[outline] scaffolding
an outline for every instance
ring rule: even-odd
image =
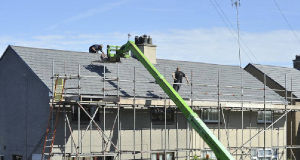
[[[72,158],[80,159],[81,157],[90,158],[102,157],[102,160],[109,156],[121,160],[123,155],[132,155],[135,160],[138,153],[141,160],[147,157],[151,158],[151,153],[163,153],[166,155],[170,152],[175,152],[174,156],[176,160],[180,158],[190,159],[201,151],[210,149],[202,142],[204,148],[195,148],[192,146],[197,146],[196,134],[186,121],[185,147],[179,147],[179,116],[180,112],[163,91],[159,92],[163,95],[163,99],[152,99],[156,101],[155,106],[145,106],[146,100],[137,96],[136,87],[138,83],[146,84],[155,82],[138,81],[136,77],[136,67],[133,67],[133,79],[121,79],[119,72],[119,63],[116,63],[117,67],[117,72],[116,77],[108,77],[106,74],[106,63],[101,63],[103,67],[103,76],[101,77],[102,85],[102,94],[96,95],[81,95],[81,80],[84,78],[99,78],[99,76],[89,76],[81,74],[81,65],[78,64],[78,74],[67,74],[64,65],[64,74],[60,75],[55,73],[55,63],[53,60],[52,67],[52,91],[54,91],[54,80],[59,77],[65,79],[67,84],[69,79],[76,79],[78,85],[75,87],[65,88],[65,90],[77,90],[77,95],[71,94],[65,91],[64,100],[59,102],[52,101],[50,102],[54,109],[60,109],[64,118],[64,143],[62,146],[63,153],[57,153],[53,152],[52,156],[56,154],[62,155],[64,159]],[[190,96],[188,103],[192,109],[196,110],[211,109],[216,109],[218,113],[218,118],[217,127],[212,128],[217,131],[217,136],[219,140],[222,136],[226,136],[227,148],[236,159],[242,158],[251,157],[251,150],[257,148],[252,144],[254,139],[263,133],[263,145],[259,145],[265,152],[267,148],[266,141],[266,131],[271,130],[272,140],[277,129],[277,145],[271,141],[271,148],[279,148],[285,150],[277,155],[286,156],[288,151],[294,156],[293,149],[300,148],[300,146],[287,145],[286,134],[283,136],[285,145],[279,146],[279,132],[280,128],[274,128],[274,124],[283,119],[285,119],[284,133],[287,133],[287,115],[292,111],[296,111],[300,110],[300,106],[291,105],[298,99],[293,96],[293,90],[287,91],[287,79],[285,74],[285,90],[271,89],[266,87],[267,82],[266,75],[264,75],[264,83],[263,88],[253,88],[241,86],[220,86],[220,70],[217,74],[217,84],[201,84],[193,81],[193,70],[190,71],[191,79],[190,84],[179,84],[190,88],[189,92]],[[136,147],[136,111],[139,109],[148,109],[150,108],[162,108],[164,111],[164,141],[162,147],[158,150],[153,148],[153,123],[150,119],[149,130],[149,147],[145,150],[142,143],[139,151]],[[127,108],[132,109],[133,124],[132,150],[126,150],[122,149],[122,122],[120,119],[121,111]],[[232,111],[242,111],[241,126],[242,130],[241,134],[242,142],[240,146],[238,143],[238,137],[236,134],[236,142],[230,142],[229,138],[230,134],[229,117],[224,115],[227,110]],[[83,138],[90,132],[90,142],[92,136],[92,129],[96,129],[102,140],[102,148],[97,152],[83,153]],[[282,112],[282,115],[276,119],[272,116],[272,123],[268,124],[266,120],[266,114],[264,114],[264,128],[260,130],[252,126],[252,121],[253,111],[262,111],[265,113],[269,110]],[[169,133],[167,130],[167,108],[175,108],[175,126],[176,150],[168,149],[169,143],[166,138]],[[243,90],[253,90],[263,92],[263,101],[249,101],[262,105],[258,107],[250,107],[246,105],[247,101],[243,97],[250,97],[255,95],[245,95]],[[266,90],[271,90],[277,92],[284,92],[285,95],[283,103],[278,102],[277,107],[272,107],[266,99]],[[216,93],[203,92],[202,95],[215,95],[218,99],[198,99],[194,97],[195,91],[195,86],[211,88],[216,88]],[[108,109],[116,109],[117,113],[113,121],[112,129],[106,135],[106,115]],[[132,85],[133,97],[122,97],[120,94],[120,82]],[[244,141],[244,134],[246,134],[244,126],[244,111],[249,111],[250,116],[250,120],[249,124],[250,128],[250,138]],[[73,112],[76,108],[78,114],[77,121],[77,126],[73,125],[67,113]],[[241,90],[240,94],[226,94],[221,92],[221,88],[233,88]],[[101,127],[95,119],[96,115],[100,110],[103,114],[103,126]],[[89,120],[86,127],[82,129],[81,118],[81,114],[88,116]],[[238,106],[227,107],[222,106],[222,102],[235,102],[241,104]],[[219,96],[229,96],[240,97],[240,100],[221,100]],[[106,81],[115,81],[117,86],[113,89],[106,87]],[[68,139],[67,132],[70,132],[70,153],[65,152]],[[91,114],[86,110],[85,106],[96,106],[95,112]],[[117,142],[112,141],[112,133],[116,126],[117,130]],[[116,91],[115,96],[107,96],[107,91]],[[77,135],[73,133],[75,127],[77,127]],[[184,157],[179,156],[180,152],[185,153]],[[221,130],[225,130],[225,135],[221,135]],[[258,130],[253,136],[252,130]],[[92,151],[92,141],[90,143],[90,151]],[[163,74],[167,74],[164,69]],[[291,89],[292,87],[292,77],[291,79]],[[108,148],[109,145],[114,150]],[[168,159],[165,155],[163,159]],[[291,144],[293,143],[291,138]]]

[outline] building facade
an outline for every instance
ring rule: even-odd
[[[0,63],[0,92],[1,110],[0,153],[6,159],[41,159],[45,136],[51,137],[46,132],[49,117],[53,117],[49,124],[53,127],[57,123],[54,145],[51,153],[52,159],[122,159],[191,159],[195,157],[203,158],[208,155],[214,160],[214,155],[202,138],[197,134],[187,122],[180,111],[156,83],[153,78],[135,58],[122,59],[120,63],[104,63],[100,61],[99,55],[82,52],[78,52],[9,46],[1,58]],[[286,159],[287,131],[286,109],[291,109],[283,97],[247,72],[236,66],[156,59],[155,65],[168,81],[172,83],[172,74],[178,66],[190,79],[190,84],[182,84],[179,93],[207,125],[236,159],[260,159],[264,157],[271,159]],[[63,102],[52,102],[57,77],[65,78],[65,89]],[[49,102],[53,109],[53,115],[50,111]],[[297,110],[298,106],[294,105],[292,110]],[[148,55],[156,55],[152,53]]]

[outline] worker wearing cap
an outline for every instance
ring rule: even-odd
[[[100,50],[101,54],[101,59],[103,60],[107,59],[107,57],[105,53],[104,53],[102,49],[103,47],[103,45],[101,44],[95,44],[89,47],[89,53],[98,53]]]
[[[175,72],[172,74],[172,78],[173,78],[175,84],[173,84],[173,88],[178,92],[180,88],[180,84],[177,83],[182,83],[182,79],[184,76],[186,80],[189,85],[189,81],[187,76],[181,71],[180,71],[179,67],[177,67]]]

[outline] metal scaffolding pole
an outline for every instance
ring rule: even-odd
[[[217,80],[217,90],[218,94],[217,92],[218,106],[218,140],[220,140],[220,74],[218,69]]]
[[[267,128],[266,123],[266,76],[264,73],[264,87],[263,92],[264,96],[263,94],[264,102],[264,131],[265,129],[264,134],[264,159],[266,159],[266,126]]]
[[[186,121],[186,159],[189,160],[189,153],[190,155],[189,148],[189,124],[187,120]]]
[[[287,110],[287,102],[288,104],[287,97],[287,74],[285,74],[285,113]],[[287,117],[287,113],[285,116],[285,135],[287,135],[287,119],[288,121]],[[286,159],[288,159],[288,154],[287,156],[288,150],[288,148],[287,147],[285,149],[286,157],[285,155]],[[285,146],[288,146],[287,145],[287,139],[286,141],[285,139]]]
[[[250,120],[249,121],[250,125],[249,123],[250,130],[249,128],[250,136],[251,138],[252,136],[252,110],[250,110],[249,117]],[[249,145],[250,147],[250,152],[252,148],[252,142],[251,140]]]
[[[133,150],[134,159],[136,159],[136,145],[135,147],[136,143],[136,139],[135,141],[136,133],[136,104],[135,106],[136,102],[136,68],[134,65],[134,78],[133,76],[134,80],[133,81],[134,85],[133,90],[134,94],[133,107],[133,130],[134,128],[133,137],[133,146],[134,152]]]
[[[165,139],[164,144],[164,159],[167,160],[166,154],[167,146],[167,110],[166,106],[167,108],[166,103],[166,94],[164,94],[164,135],[165,133],[164,137],[164,141]],[[164,75],[166,74],[165,67],[164,68]]]
[[[80,129],[81,125],[80,127],[81,122],[80,117],[81,117],[80,114],[80,109],[81,111],[80,107],[77,108],[78,112],[78,149],[77,153],[81,154],[82,144],[81,139],[81,135],[80,131],[81,133],[81,127]],[[78,78],[79,76],[78,81],[78,94],[80,98],[80,86],[79,88],[80,84],[80,64],[78,64]],[[77,155],[77,159],[79,160],[79,158]]]
[[[193,72],[191,69],[191,76],[190,87],[191,93],[190,94],[191,106],[190,106],[193,110]],[[192,140],[192,149],[193,147],[193,139]],[[192,151],[192,155],[194,155],[193,149]],[[193,129],[192,128],[192,133],[193,133]],[[193,138],[193,134],[192,135]]]
[[[163,159],[167,160],[166,154],[167,146],[167,131],[166,133],[167,129],[167,117],[166,119],[167,115],[166,100],[166,96],[165,94],[164,107],[164,135],[165,133],[164,140],[165,140],[164,143],[165,143],[164,148],[164,153],[165,157],[164,155],[165,158]]]
[[[292,106],[293,102],[293,95],[292,97],[293,93],[292,95],[293,91],[292,93],[293,89],[293,85],[292,76],[291,74],[291,79],[290,84],[291,82],[290,86],[291,84],[290,88],[291,86],[290,91],[291,89],[290,98],[290,103]],[[292,115],[291,113],[291,119],[290,117],[291,121],[291,140],[290,145],[293,145],[293,140],[292,142],[293,138],[293,126],[292,128],[293,124]],[[291,147],[290,150],[291,153],[289,154],[293,155],[293,152]]]
[[[149,157],[151,157],[152,145],[152,126],[153,128],[152,120],[152,116],[151,109],[149,113],[150,115],[150,134],[149,138],[150,136],[150,141],[149,154],[150,154]]]
[[[120,136],[120,106],[118,102],[117,106],[117,110],[118,122],[118,129],[117,127],[118,131],[118,146],[119,150],[118,155],[118,159],[121,160],[121,151]],[[120,93],[120,89],[119,84],[120,86],[119,82],[120,84],[119,77],[119,62],[117,65],[117,95],[118,99],[120,98],[119,91]]]
[[[63,109],[64,115],[63,113],[64,117],[64,152],[63,150],[64,156],[64,160],[66,160],[66,149],[67,137],[67,133],[66,122],[67,124],[66,119],[66,109],[65,105],[63,105]]]
[[[103,65],[103,89],[102,90],[103,94],[103,98],[105,98],[105,94],[106,94],[105,90],[105,86],[106,74],[106,67],[104,62]]]
[[[106,144],[104,137],[105,132],[106,128],[106,106],[103,106],[103,137],[102,135],[103,139],[103,150],[104,160],[106,159],[105,155],[106,151],[106,146],[105,148]]]
[[[241,68],[240,67],[241,71],[241,102],[242,116],[242,120],[241,124],[242,130],[242,136],[241,141],[243,145],[244,142],[244,96],[243,98],[244,94],[243,79],[243,69]],[[243,157],[244,152],[244,148],[242,146],[241,151],[242,151],[241,154],[241,159],[245,159]]]
[[[179,147],[178,144],[179,146],[178,141],[178,126],[179,128],[178,123],[178,108],[176,108],[176,159],[178,160],[178,151],[179,153],[178,149]]]

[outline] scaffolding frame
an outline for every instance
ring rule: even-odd
[[[167,142],[167,108],[171,108],[175,106],[170,103],[167,103],[167,95],[163,92],[159,92],[164,95],[162,108],[164,108],[164,142],[161,150],[153,150],[152,145],[153,135],[152,137],[153,124],[151,120],[149,126],[150,140],[150,145],[148,150],[143,150],[143,144],[141,144],[141,151],[136,151],[136,109],[142,109],[141,105],[136,103],[137,99],[139,99],[136,95],[136,83],[156,83],[149,81],[138,81],[136,78],[136,66],[133,67],[133,80],[121,80],[119,76],[119,63],[117,63],[117,73],[116,77],[106,77],[106,66],[103,62],[103,76],[100,80],[103,82],[102,95],[93,95],[89,97],[96,97],[97,101],[84,101],[81,92],[81,78],[99,78],[99,76],[88,76],[82,75],[80,69],[81,65],[78,64],[78,75],[66,75],[65,64],[64,65],[64,75],[59,75],[55,74],[55,64],[53,59],[52,66],[52,92],[54,88],[54,80],[58,75],[60,78],[71,79],[78,79],[78,87],[65,88],[68,89],[77,89],[77,94],[78,98],[76,101],[50,102],[54,108],[62,108],[64,119],[64,147],[63,156],[65,160],[69,157],[74,157],[79,160],[82,157],[88,157],[101,156],[104,160],[106,156],[113,156],[117,159],[122,159],[122,154],[133,154],[134,159],[136,159],[136,154],[141,154],[141,158],[143,158],[143,154],[147,154],[151,158],[151,153],[160,153],[175,152],[174,156],[177,159],[184,157],[179,157],[179,152],[184,152],[187,154],[184,158],[188,159],[192,158],[197,151],[206,150],[205,146],[205,142],[203,142],[203,149],[194,148],[193,142],[193,131],[187,121],[186,128],[186,148],[179,148],[179,142],[178,144],[179,135],[178,131],[179,127],[178,122],[178,114],[181,112],[175,107],[176,123],[175,121],[176,131],[176,149],[174,150],[169,149]],[[216,95],[218,100],[210,99],[205,99],[211,101],[217,101],[217,105],[216,108],[218,112],[217,135],[219,140],[221,137],[221,119],[223,120],[224,126],[223,126],[226,133],[227,147],[236,158],[250,155],[249,153],[253,147],[251,143],[253,139],[263,133],[264,133],[264,143],[262,148],[266,151],[266,131],[271,128],[272,134],[273,137],[274,124],[283,118],[285,118],[285,122],[284,133],[287,134],[287,114],[292,111],[299,110],[291,107],[291,105],[288,110],[289,102],[298,99],[293,97],[292,80],[291,76],[291,91],[287,91],[287,75],[285,75],[285,90],[274,89],[266,88],[267,81],[266,79],[266,75],[264,74],[263,88],[252,88],[243,86],[243,76],[241,76],[241,86],[220,86],[220,71],[217,72],[217,84],[201,84],[193,82],[193,72],[191,69],[191,80],[190,84],[174,83],[186,86],[190,86],[190,106],[193,110],[198,108],[194,104],[195,101],[204,100],[202,99],[194,99],[194,86],[211,87],[217,87],[217,93],[210,93],[204,92],[203,95]],[[252,123],[251,121],[252,111],[257,110],[250,107],[248,108],[244,106],[244,97],[254,95],[245,95],[243,91],[248,89],[251,90],[258,90],[263,91],[263,112],[267,111],[266,104],[271,102],[266,102],[266,91],[270,90],[278,92],[284,92],[285,96],[284,109],[277,109],[285,112],[275,121],[272,117],[272,122],[268,127],[266,123],[266,114],[264,114],[264,129],[260,130],[252,136],[251,129],[250,130],[250,136],[251,138],[244,142],[244,109],[248,110],[250,113],[250,129]],[[133,109],[133,136],[132,140],[133,144],[133,150],[122,150],[121,137],[122,127],[122,123],[120,119],[122,103],[115,103],[115,104],[103,101],[106,97],[106,93],[109,89],[106,88],[105,83],[108,81],[117,81],[116,94],[117,99],[121,99],[120,92],[120,82],[133,82],[133,97],[132,105],[128,107]],[[230,146],[229,137],[229,122],[225,119],[229,119],[229,117],[225,118],[224,110],[226,108],[222,107],[220,96],[241,96],[241,101],[235,100],[241,104],[240,110],[242,113],[242,145],[238,147],[236,139],[236,146]],[[88,130],[90,131],[90,141],[94,124],[102,140],[102,150],[96,153],[82,153],[82,141]],[[112,142],[111,137],[112,129],[109,136],[105,134],[106,128],[106,108],[117,108],[117,113],[113,125],[117,124],[118,138],[117,145]],[[67,113],[67,106],[77,107],[78,118],[77,127],[78,136],[76,144],[72,126]],[[285,135],[285,146],[279,146],[279,142],[277,140],[277,145],[270,144],[272,148],[284,148],[286,152],[281,154],[287,156],[288,149],[293,156],[294,154],[292,150],[294,148],[300,148],[300,146],[291,145],[287,145],[287,135]],[[88,125],[82,134],[80,118],[81,110],[90,118]],[[235,88],[241,90],[241,94],[222,94],[220,90],[222,88]],[[95,120],[96,114],[102,107],[103,111],[103,128],[101,128]],[[67,130],[69,130],[71,139],[71,153],[66,153],[67,135]],[[91,115],[86,111],[83,105],[88,105],[97,106],[95,113]],[[115,148],[114,152],[107,151],[107,147],[109,143]],[[202,107],[199,109],[215,108],[211,106],[209,107]],[[279,127],[278,130],[277,138],[279,141]],[[261,101],[250,101],[252,102],[261,103]],[[92,151],[92,146],[90,142],[90,151]],[[65,98],[70,95],[64,94]],[[103,103],[100,104],[101,98],[102,98]],[[288,97],[288,92],[290,92],[290,97]],[[164,68],[164,70],[164,76],[166,73]],[[243,151],[248,149],[248,152]],[[245,145],[249,143],[248,147]],[[150,114],[150,120],[151,118],[151,111]]]

